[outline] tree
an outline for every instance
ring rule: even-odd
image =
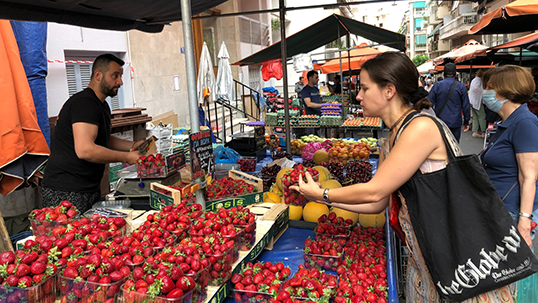
[[[416,55],[416,56],[412,58],[412,62],[416,65],[414,66],[419,66],[426,62],[429,58],[428,55]]]

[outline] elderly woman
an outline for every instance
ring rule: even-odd
[[[487,84],[488,90],[483,91],[483,99],[485,104],[490,110],[498,113],[503,121],[499,123],[497,131],[481,156],[486,171],[517,225],[520,232],[530,247],[532,247],[531,222],[537,222],[538,218],[537,178],[538,174],[538,118],[528,110],[527,103],[531,98],[535,89],[535,84],[530,73],[520,66],[507,65],[497,69],[492,73]]]

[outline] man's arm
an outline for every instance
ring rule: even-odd
[[[470,104],[469,97],[466,90],[465,86],[462,83],[461,92],[461,96],[462,108],[464,116],[464,121],[463,125],[468,126],[469,124],[471,112],[470,108]]]
[[[130,151],[135,148],[143,142],[144,141],[139,141],[135,142],[127,140],[122,139],[111,135],[110,137],[109,146],[110,149],[118,151],[126,151],[126,152]]]
[[[434,109],[435,109],[436,103],[436,89],[438,85],[436,85],[434,84],[431,89],[429,93],[427,98],[429,99],[432,104]]]
[[[312,98],[305,98],[303,99],[307,107],[312,108],[321,108],[321,104],[312,102],[311,99]]]
[[[98,126],[94,124],[82,122],[77,122],[72,125],[73,131],[75,150],[77,157],[92,163],[99,163],[103,164],[115,162],[123,162],[133,164],[137,161],[141,154],[137,151],[129,152],[117,151],[95,144],[95,139],[97,138]]]

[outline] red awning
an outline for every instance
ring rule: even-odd
[[[519,0],[508,4],[483,16],[468,32],[470,35],[485,34],[493,34],[514,33],[538,30],[538,1],[534,0]]]

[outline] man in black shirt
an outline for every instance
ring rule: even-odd
[[[68,99],[61,109],[53,135],[51,145],[51,155],[46,166],[43,183],[43,195],[44,205],[48,207],[57,206],[62,200],[67,200],[77,207],[81,213],[91,208],[93,204],[100,199],[100,184],[104,171],[106,163],[119,162],[134,164],[140,156],[139,151],[131,151],[142,142],[132,142],[111,136],[111,111],[105,99],[109,96],[114,97],[123,83],[122,78],[124,61],[110,54],[105,54],[97,57],[94,62],[90,82],[87,88]]]

